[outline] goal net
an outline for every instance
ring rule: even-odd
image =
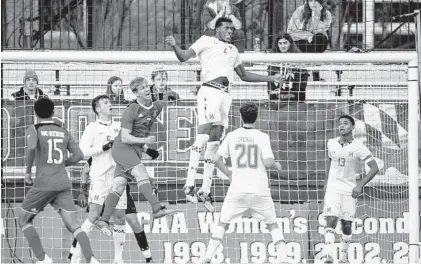
[[[408,63],[416,57],[416,53],[374,53],[370,54],[341,54],[299,55],[243,54],[242,58],[247,70],[262,74],[284,73],[288,81],[281,87],[265,83],[244,83],[237,76],[230,90],[233,101],[231,108],[228,132],[241,126],[239,108],[244,102],[253,101],[259,104],[259,115],[256,127],[269,134],[274,154],[284,169],[284,173],[269,172],[270,184],[279,224],[284,233],[288,246],[288,259],[290,263],[323,263],[325,258],[323,205],[327,158],[326,140],[339,136],[336,119],[343,114],[351,115],[356,121],[354,136],[368,146],[381,170],[364,189],[364,194],[358,197],[357,210],[352,227],[353,237],[347,256],[351,263],[407,262],[418,257],[419,233],[417,116],[418,110],[417,67],[408,67]],[[144,161],[150,173],[158,182],[160,200],[179,211],[175,216],[152,221],[150,207],[133,184],[132,191],[138,210],[138,217],[146,232],[155,263],[202,263],[211,232],[218,222],[220,209],[229,185],[227,178],[215,169],[211,191],[215,201],[216,213],[208,213],[202,204],[186,204],[183,188],[186,178],[190,148],[196,134],[197,113],[195,106],[195,94],[200,84],[200,66],[196,60],[182,64],[177,62],[173,54],[164,52],[66,52],[3,53],[2,72],[2,104],[1,129],[2,154],[1,263],[28,263],[36,261],[18,225],[19,208],[29,188],[23,181],[25,160],[25,131],[27,126],[35,123],[32,100],[11,100],[11,94],[20,89],[26,69],[34,69],[38,77],[38,87],[55,102],[55,117],[78,141],[88,123],[95,120],[90,101],[97,95],[106,93],[108,80],[113,76],[120,77],[125,101],[113,101],[113,118],[117,123],[128,102],[134,98],[127,86],[134,77],[145,77],[150,84],[166,78],[171,91],[179,95],[180,99],[168,102],[152,129],[157,138],[157,143],[150,146],[160,150],[161,155],[155,162],[145,157]],[[243,218],[231,224],[213,260],[216,263],[276,263],[275,249],[265,224],[246,213]],[[65,262],[73,239],[53,209],[49,206],[36,217],[34,224],[41,237],[46,252],[54,261]],[[102,262],[113,261],[113,240],[94,230],[89,234],[95,255]],[[144,262],[131,229],[127,224],[124,257],[126,263]],[[73,194],[77,198],[83,162],[68,169],[73,185]],[[339,223],[336,229],[337,255],[333,257],[339,259],[340,227]],[[196,190],[202,185],[202,162],[196,178]],[[360,163],[358,180],[367,172],[368,166]],[[82,221],[86,216],[85,209],[80,209]],[[318,71],[321,81],[312,79]]]

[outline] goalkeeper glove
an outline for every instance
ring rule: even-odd
[[[150,156],[152,159],[153,160],[157,159],[159,157],[159,153],[158,151],[154,149],[149,148],[146,150],[146,154]]]
[[[83,208],[87,206],[88,204],[88,194],[87,183],[82,183],[81,186],[80,194],[79,195],[76,202],[79,206]]]
[[[112,148],[113,144],[113,141],[110,141],[108,142],[102,146],[103,151],[106,151]]]

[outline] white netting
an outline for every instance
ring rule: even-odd
[[[361,140],[369,147],[381,168],[380,172],[365,190],[365,194],[359,199],[349,256],[350,263],[362,262],[377,263],[384,261],[408,261],[408,232],[413,231],[408,220],[408,100],[407,64],[392,64],[340,63],[308,64],[247,63],[247,69],[260,73],[280,70],[289,76],[289,84],[279,90],[273,86],[269,96],[267,83],[249,84],[236,79],[231,91],[233,101],[228,132],[240,126],[239,106],[248,100],[258,101],[260,108],[258,128],[269,134],[276,159],[280,161],[286,171],[280,177],[275,173],[270,173],[272,195],[275,201],[279,222],[284,230],[289,249],[288,257],[291,263],[322,262],[325,255],[325,248],[322,243],[324,222],[322,217],[323,185],[325,179],[326,141],[338,135],[336,129],[337,116],[348,114],[356,119],[355,137]],[[30,68],[37,72],[41,89],[55,101],[57,117],[78,141],[87,123],[95,120],[90,104],[92,98],[106,91],[107,81],[112,75],[122,78],[126,100],[133,99],[126,84],[135,77],[142,76],[151,81],[151,72],[158,69],[167,70],[169,87],[180,95],[181,100],[168,103],[153,128],[159,142],[151,146],[162,149],[162,155],[158,161],[145,160],[148,169],[158,179],[160,200],[170,202],[170,207],[181,211],[173,217],[151,223],[150,208],[132,185],[132,192],[137,202],[139,217],[145,228],[155,262],[182,263],[203,261],[206,246],[213,227],[218,222],[220,207],[229,184],[219,172],[215,171],[212,193],[216,201],[216,214],[206,213],[202,204],[186,205],[182,188],[185,182],[190,146],[194,142],[196,118],[194,89],[200,84],[200,68],[198,64],[160,63],[49,63],[40,61],[35,63],[2,63],[2,176],[2,263],[36,262],[15,220],[26,189],[23,183],[25,149],[25,127],[34,122],[32,102],[26,101],[10,101],[10,94],[21,86],[25,70]],[[218,249],[214,261],[218,263],[265,263],[274,261],[275,250],[264,224],[246,216],[240,222],[232,224],[223,241],[223,248]],[[47,207],[34,221],[47,253],[55,260],[65,262],[72,238],[51,207]],[[94,230],[90,235],[95,254],[103,262],[113,260],[113,241]],[[143,260],[131,230],[127,228],[127,242],[124,253],[125,263],[136,263]],[[76,195],[79,188],[81,164],[69,169]],[[115,103],[115,119],[117,121],[126,104]],[[322,81],[313,81],[313,73],[319,71]],[[201,169],[199,169],[197,184],[201,186]],[[300,89],[305,98],[293,92]],[[360,172],[367,169],[362,164]],[[336,235],[337,243],[341,235]]]

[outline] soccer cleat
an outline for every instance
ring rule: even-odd
[[[73,255],[71,258],[70,263],[73,264],[81,264],[82,262],[81,258],[79,256]]]
[[[150,258],[146,258],[146,263],[153,263],[153,260],[151,256]]]
[[[205,259],[203,262],[203,264],[210,264],[211,262],[211,260],[209,259]]]
[[[338,264],[348,264],[351,263],[347,260],[344,260],[342,259],[338,261]]]
[[[53,264],[53,260],[47,255],[45,255],[45,257],[43,261],[39,261],[35,263],[42,264]]]
[[[153,219],[156,219],[161,218],[165,216],[175,214],[177,211],[176,210],[168,209],[164,206],[161,206],[161,208],[158,212],[154,212],[153,215]]]
[[[210,193],[206,193],[204,192],[200,189],[197,193],[198,198],[203,202],[206,209],[210,212],[214,212],[215,210],[213,204],[213,200]]]
[[[114,259],[113,264],[124,264],[124,261],[122,260],[115,260]]]
[[[198,202],[198,200],[194,190],[194,187],[192,186],[186,186],[185,185],[184,190],[186,197],[187,201],[192,203],[197,204]]]
[[[108,223],[106,221],[99,219],[96,221],[95,222],[95,226],[104,234],[108,236],[111,236],[112,234],[112,230]]]
[[[334,263],[333,258],[329,255],[328,254],[324,262],[325,264],[329,264]]]
[[[100,262],[93,257],[91,257],[91,259],[90,264],[100,264]]]

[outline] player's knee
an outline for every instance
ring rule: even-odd
[[[80,227],[79,221],[77,219],[77,212],[71,212],[60,210],[60,214],[65,225],[68,230],[72,233],[78,228]]]
[[[133,168],[131,173],[134,177],[136,180],[136,182],[140,182],[140,181],[149,179],[150,178],[148,173],[146,169],[143,164],[139,164]]]
[[[18,223],[19,227],[21,228],[30,223],[32,223],[33,216],[31,219],[31,216],[28,214],[22,214],[19,216]]]
[[[115,224],[120,225],[124,225],[125,223],[125,210],[117,209],[116,209],[113,216]]]
[[[136,214],[127,214],[125,217],[127,222],[133,231],[134,233],[138,233],[142,231],[142,227],[138,219]]]
[[[98,219],[100,215],[102,210],[102,206],[100,206],[96,204],[91,204],[89,208],[90,208],[88,216],[88,220],[92,223],[94,223]]]
[[[114,192],[116,192],[120,194],[122,194],[126,187],[127,181],[124,177],[115,177],[113,181],[113,188],[112,188]]]
[[[341,220],[342,232],[345,235],[351,235],[352,233],[352,221],[345,220]]]
[[[326,216],[326,227],[331,228],[335,228],[336,226],[338,221],[338,217],[334,216]]]
[[[229,226],[229,223],[222,223],[222,222],[218,225],[223,228],[224,228],[225,231],[227,231]]]

